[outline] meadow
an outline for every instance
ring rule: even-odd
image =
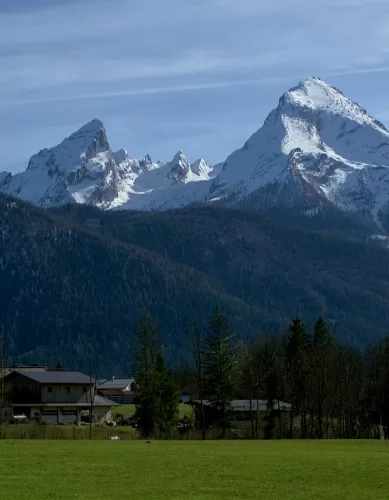
[[[149,443],[138,441],[17,441],[0,441],[0,499],[114,499],[118,498],[172,500],[254,499],[273,500],[310,500],[314,499],[377,500],[389,498],[389,446],[382,441],[208,441],[157,441]]]

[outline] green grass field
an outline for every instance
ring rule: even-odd
[[[126,416],[130,416],[134,414],[135,410],[135,405],[133,404],[126,404],[128,405],[124,405],[117,407],[115,407],[112,411],[113,416],[114,416],[119,413],[121,413],[125,415]],[[191,417],[193,413],[193,410],[191,406],[184,404],[180,403],[179,406],[179,416],[182,417],[186,415],[186,416]]]
[[[94,441],[90,442],[70,441],[1,441],[0,446],[0,499],[109,499],[126,498],[131,499],[186,500],[196,499],[207,500],[219,499],[308,500],[326,499],[337,500],[387,500],[389,496],[389,447],[381,441],[256,441],[230,441],[204,442],[162,441],[149,444],[142,441]]]

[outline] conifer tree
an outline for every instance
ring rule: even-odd
[[[317,421],[317,431],[319,439],[322,439],[324,435],[324,421],[326,418],[328,423],[329,411],[334,390],[334,370],[333,361],[335,353],[334,348],[335,342],[332,334],[323,318],[320,316],[315,325],[314,330],[311,361],[311,371],[310,384],[312,419],[314,416]]]
[[[167,437],[171,435],[175,428],[178,420],[178,412],[179,396],[178,389],[168,371],[165,360],[161,351],[158,351],[156,356],[154,376],[155,376],[156,420],[156,425],[158,429],[159,435]]]
[[[146,437],[150,436],[154,433],[157,419],[158,409],[158,404],[156,396],[156,364],[159,347],[157,341],[157,330],[156,325],[151,318],[149,314],[144,312],[138,320],[135,332],[134,364],[133,371],[135,378],[137,391],[137,395],[135,400],[136,408],[135,417],[137,421],[139,430],[142,435]]]
[[[311,337],[305,325],[300,319],[296,318],[289,327],[286,345],[286,357],[288,368],[288,377],[291,401],[292,407],[290,423],[290,437],[293,437],[293,429],[294,425],[293,421],[295,413],[301,414],[301,437],[306,439],[307,435],[306,417],[307,411],[307,398],[308,380],[310,369],[310,365],[309,360],[311,352]]]
[[[209,319],[207,334],[205,340],[206,347],[205,360],[205,371],[207,379],[207,392],[214,408],[217,409],[222,426],[223,433],[223,437],[226,437],[227,420],[230,403],[233,398],[237,374],[237,360],[235,342],[235,338],[231,328],[229,318],[217,308]]]
[[[156,325],[148,314],[144,313],[139,320],[135,334],[137,342],[135,350],[135,362],[134,371],[136,383],[137,396],[135,401],[136,407],[135,417],[138,423],[139,430],[143,436],[148,437],[156,433],[161,437],[170,436],[177,422],[179,398],[178,389],[169,373],[160,347],[157,340],[157,329]]]
[[[195,364],[197,389],[200,402],[200,419],[202,438],[204,441],[206,438],[204,407],[205,391],[205,352],[205,340],[201,324],[198,318],[191,318],[188,322],[187,329],[189,344],[189,350]]]

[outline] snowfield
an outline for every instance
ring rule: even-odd
[[[154,163],[148,155],[138,159],[131,158],[125,149],[112,153],[103,122],[94,119],[54,148],[42,150],[32,157],[25,172],[13,176],[6,172],[0,172],[0,190],[44,207],[49,207],[70,202],[93,204],[105,209],[165,210],[198,202],[221,202],[233,206],[254,200],[258,208],[279,204],[290,205],[305,198],[310,202],[305,208],[307,217],[311,217],[320,211],[324,199],[339,208],[359,214],[375,223],[379,228],[389,212],[389,132],[382,124],[332,86],[315,77],[305,80],[282,96],[276,109],[271,112],[260,129],[252,135],[242,148],[234,152],[221,164],[210,166],[202,158],[191,164],[180,150],[170,162]]]

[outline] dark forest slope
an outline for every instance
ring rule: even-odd
[[[388,250],[331,234],[311,233],[276,223],[258,215],[202,207],[161,213],[117,212],[101,212],[91,207],[74,205],[51,211],[44,211],[17,200],[0,195],[0,323],[5,325],[7,354],[13,361],[50,362],[60,359],[69,367],[87,369],[88,337],[92,334],[99,375],[119,374],[128,371],[131,359],[131,338],[137,313],[141,308],[149,309],[159,322],[161,337],[170,362],[178,362],[185,357],[183,325],[186,317],[193,314],[206,318],[214,306],[219,305],[232,319],[237,335],[247,339],[262,331],[276,333],[285,328],[292,317],[298,314],[310,321],[321,313],[332,323],[338,338],[361,345],[367,341],[387,334],[389,283]]]

